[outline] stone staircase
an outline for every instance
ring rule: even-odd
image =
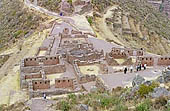
[[[74,79],[73,82],[73,89],[78,90],[80,89],[80,85],[78,83],[77,79]]]

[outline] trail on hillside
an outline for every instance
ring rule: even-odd
[[[115,6],[109,7],[106,12],[107,13],[103,14],[103,17],[96,20],[96,25],[97,29],[101,32],[97,32],[99,33],[98,38],[104,40],[109,39],[114,41],[114,43],[112,42],[115,46],[116,45],[118,44],[123,46],[123,43],[120,41],[121,40],[116,37],[115,36],[112,31],[111,31],[107,25],[105,20],[107,20],[105,19],[111,17],[113,13],[112,10],[118,7],[117,6],[116,4]]]

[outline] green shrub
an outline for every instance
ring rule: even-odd
[[[103,94],[100,98],[99,96],[100,100],[99,98],[100,102],[100,106],[103,108],[108,108],[113,106],[114,105],[120,104],[121,102],[122,101],[118,98],[113,96],[103,96]]]
[[[151,82],[153,83],[149,86],[142,84],[141,83],[140,87],[138,91],[138,94],[142,97],[143,97],[153,91],[154,89],[155,88],[159,86],[158,83],[154,82]]]
[[[116,104],[115,111],[127,111],[128,109],[128,107],[124,105],[120,104],[118,104],[117,106]]]
[[[153,88],[143,84],[139,86],[141,87],[139,88],[138,93],[141,97],[143,97],[148,94],[148,93],[153,91]]]
[[[60,106],[60,110],[65,111],[69,111],[71,107],[68,102],[65,101],[61,101]]]
[[[77,98],[75,94],[69,94],[68,97],[71,103],[72,104],[76,104],[76,98]]]
[[[144,102],[140,104],[136,107],[136,111],[150,111],[151,101],[149,100],[145,100]]]
[[[100,98],[100,103],[103,108],[106,107],[108,107],[111,102],[112,102],[110,98],[102,98],[101,100]]]
[[[5,107],[4,105],[0,105],[0,111],[4,111]]]
[[[92,25],[93,21],[92,22],[92,17],[88,17],[87,19],[90,25]]]

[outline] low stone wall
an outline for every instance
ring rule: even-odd
[[[117,61],[112,57],[111,58],[107,52],[105,58],[107,63],[109,64],[107,65],[114,66],[118,66],[119,65]]]
[[[38,56],[41,50],[42,51],[47,51],[49,49],[46,47],[39,47],[36,54],[34,55]]]
[[[94,81],[96,80],[96,76],[94,75],[82,75],[78,77],[78,82],[81,84]]]
[[[93,52],[91,53],[90,53],[86,55],[75,56],[73,55],[68,54],[66,55],[67,59],[68,62],[72,64],[73,62],[73,61],[77,60],[84,61],[91,61],[89,60],[93,61],[91,60],[96,60],[101,58],[104,57],[103,53],[101,52]]]
[[[40,73],[34,73],[30,74],[25,74],[25,79],[29,79],[38,78],[42,78],[42,74]]]
[[[126,56],[143,56],[144,54],[144,50],[141,50],[137,49],[139,50],[125,48],[114,48],[116,47],[112,48],[111,52],[110,53],[111,55],[115,55],[115,58],[117,55],[120,59],[121,56],[123,56],[122,59],[125,55],[124,54],[125,52]]]
[[[72,29],[71,34],[82,34],[82,32],[80,31],[73,30]]]
[[[122,65],[127,65],[125,66],[129,65],[133,65],[135,63],[132,62],[132,58],[128,58],[126,61],[121,64]]]
[[[96,76],[94,75],[84,75],[81,73],[77,63],[74,63],[73,66],[75,74],[79,84],[87,83],[88,82],[95,81],[96,80]]]
[[[84,61],[76,60],[76,64],[79,66],[82,66],[95,64],[100,64],[102,62],[100,60],[90,61]]]
[[[46,96],[59,95],[63,94],[74,93],[79,92],[77,91],[65,89],[55,89],[51,90],[53,89],[43,90],[37,90],[35,91],[30,89],[29,92],[29,98],[31,99],[32,98],[39,97],[43,97],[43,94],[46,94]]]
[[[62,73],[63,73],[67,70],[66,69],[65,65],[52,65],[50,66],[44,66],[44,72],[47,74]]]
[[[26,73],[36,73],[40,72],[40,70],[44,69],[44,72],[47,74],[62,73],[66,71],[65,65],[62,65],[58,64],[60,65],[56,65],[42,66],[35,66],[25,67],[21,67],[21,72]]]

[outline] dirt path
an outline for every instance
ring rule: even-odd
[[[53,104],[55,104],[57,103],[53,100],[46,100],[39,98],[41,99],[34,99],[30,100],[30,101],[29,105],[30,103],[29,107],[31,108],[31,111],[56,111],[53,109],[49,107]]]
[[[109,40],[114,40],[115,42],[116,43],[123,45],[121,41],[120,43],[120,40],[114,36],[116,35],[112,34],[114,33],[112,32],[111,31],[107,25],[105,21],[106,18],[111,17],[113,12],[111,10],[115,9],[116,7],[117,9],[117,5],[113,6],[109,8],[108,9],[105,14],[104,14],[102,19],[98,19],[97,22],[97,29],[98,27],[101,32],[99,32],[99,37],[98,35],[99,39],[101,39],[105,40],[107,38],[111,39]],[[115,45],[117,45],[117,44],[112,43]]]

